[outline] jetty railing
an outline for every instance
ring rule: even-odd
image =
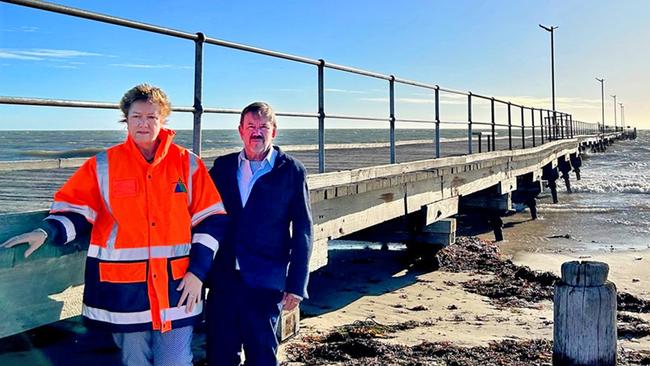
[[[314,59],[250,46],[209,37],[202,33],[191,33],[41,1],[31,0],[0,0],[5,3],[18,5],[167,36],[194,42],[194,76],[193,107],[174,107],[172,111],[193,113],[193,151],[201,155],[202,115],[206,113],[225,114],[238,114],[241,110],[209,107],[204,106],[202,95],[203,89],[203,49],[206,44],[233,49],[314,66],[317,74],[317,102],[318,108],[316,112],[278,112],[278,116],[315,118],[318,122],[318,172],[325,172],[325,120],[352,120],[382,122],[388,124],[389,155],[388,162],[396,163],[396,123],[414,123],[433,126],[432,142],[434,150],[431,157],[438,158],[442,156],[441,147],[443,143],[442,130],[456,128],[466,129],[466,149],[455,151],[450,155],[471,154],[483,151],[483,138],[488,151],[535,147],[546,142],[561,139],[573,138],[584,135],[596,135],[613,129],[601,124],[576,121],[570,113],[521,105],[497,98],[444,88],[438,85],[425,83],[328,62],[323,59]],[[341,71],[347,73],[385,81],[387,85],[388,103],[387,115],[383,117],[326,113],[325,102],[325,69]],[[396,85],[418,87],[431,93],[431,101],[434,106],[429,118],[421,119],[400,118],[396,113],[395,89]],[[119,109],[118,103],[5,96],[0,96],[0,104],[84,108]],[[467,115],[465,120],[454,120],[440,107],[446,104],[441,99],[441,94],[466,100]],[[476,118],[475,110],[478,104],[489,102],[489,119]],[[496,118],[496,110],[504,107],[507,118]]]

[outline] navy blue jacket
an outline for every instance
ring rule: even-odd
[[[217,158],[209,172],[222,198],[230,222],[224,241],[220,244],[209,279],[209,284],[216,286],[221,281],[227,281],[228,275],[235,269],[235,255],[239,263],[241,275],[246,284],[254,288],[274,289],[291,293],[307,298],[307,286],[309,274],[308,266],[311,253],[313,233],[309,194],[306,178],[306,171],[302,163],[282,151],[278,147],[274,146],[278,153],[272,170],[259,178],[254,185],[246,204],[242,207],[237,179],[238,161],[238,153],[233,153]]]

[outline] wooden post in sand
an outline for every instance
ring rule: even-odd
[[[564,263],[561,268],[562,280],[555,285],[554,302],[554,326],[553,365],[588,366],[612,366],[616,364],[616,345],[617,337],[616,308],[616,287],[612,282],[606,281],[609,269],[607,263],[585,261],[583,262],[573,261]]]

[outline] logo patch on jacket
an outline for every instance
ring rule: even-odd
[[[187,189],[185,185],[182,181],[180,177],[176,183],[174,192],[177,193],[187,193]]]
[[[119,179],[112,182],[112,194],[116,198],[120,198],[131,197],[136,196],[137,192],[137,182],[135,178],[128,178],[126,179]]]

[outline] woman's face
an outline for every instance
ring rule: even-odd
[[[127,119],[127,128],[129,136],[133,139],[137,146],[145,148],[149,148],[155,144],[157,138],[163,123],[163,119],[160,115],[160,107],[158,104],[146,101],[136,101],[131,106],[128,112]]]

